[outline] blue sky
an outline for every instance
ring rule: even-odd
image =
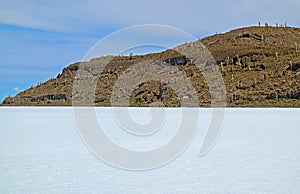
[[[258,21],[267,22],[271,24],[287,22],[288,25],[299,27],[300,23],[300,0],[294,0],[219,0],[212,0],[208,1],[196,0],[189,1],[159,0],[145,1],[141,0],[123,1],[112,0],[108,1],[90,0],[80,0],[76,1],[66,0],[57,1],[53,0],[1,0],[0,13],[0,100],[9,95],[13,96],[18,92],[40,82],[56,76],[64,67],[73,62],[80,61],[92,46],[100,40],[110,34],[123,28],[143,24],[156,24],[169,25],[184,30],[199,38],[219,32],[225,32],[231,29],[243,26],[256,25]]]

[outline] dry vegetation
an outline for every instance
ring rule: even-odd
[[[226,86],[227,96],[227,106],[234,107],[300,107],[300,29],[288,27],[251,27],[234,30],[224,34],[218,34],[199,40],[209,49],[221,71]],[[100,77],[97,86],[95,94],[95,106],[110,106],[112,90],[117,79],[128,68],[137,63],[147,60],[158,60],[162,61],[167,59],[182,56],[174,50],[168,50],[163,52],[137,56],[116,56],[99,76],[89,65],[97,63],[101,58],[86,62],[73,64],[63,69],[62,73],[55,78],[39,84],[20,93],[14,97],[9,97],[4,100],[3,105],[47,105],[51,106],[60,105],[72,105],[72,96],[73,82],[77,71],[80,64],[84,64],[86,70]],[[164,106],[172,107],[181,106],[180,100],[173,89],[167,84],[152,80],[147,81],[149,82],[139,83],[131,93],[130,106],[148,106],[158,101],[162,102]],[[211,106],[211,99],[208,87],[201,72],[193,63],[189,62],[186,64],[177,66],[190,80],[197,93],[199,101],[199,106],[206,107]],[[120,102],[119,105],[126,105],[126,102]]]

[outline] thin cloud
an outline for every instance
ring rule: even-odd
[[[273,0],[233,0],[223,1],[219,0],[205,1],[198,1],[194,0],[187,2],[175,2],[171,0],[161,1],[156,0],[148,1],[133,0],[125,3],[120,1],[113,0],[104,2],[100,2],[96,0],[78,1],[35,1],[31,0],[23,1],[10,0],[1,4],[0,11],[0,23],[48,30],[69,31],[77,32],[82,31],[88,32],[96,27],[118,26],[123,27],[140,24],[153,23],[171,25],[194,33],[198,31],[222,31],[242,25],[256,24],[258,20],[273,22],[285,21],[296,26],[298,19],[294,16],[298,15],[298,9],[300,4],[298,0],[289,0],[285,1]]]
[[[15,87],[13,90],[18,93],[19,91],[20,93],[20,91],[19,87]]]
[[[5,24],[7,24],[17,26],[33,28],[38,29],[45,29],[62,30],[66,30],[67,28],[63,27],[65,26],[55,24],[50,22],[44,21],[41,19],[34,18],[34,16],[32,15],[26,14],[19,12],[16,10],[10,10],[6,9],[8,10],[1,10],[0,13],[0,23]]]

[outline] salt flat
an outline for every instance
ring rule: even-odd
[[[101,161],[90,152],[83,142],[77,129],[72,107],[0,107],[0,193],[288,193],[300,193],[300,124],[299,120],[300,109],[244,109],[227,108],[221,133],[214,147],[203,157],[199,157],[199,149],[207,127],[211,120],[211,109],[200,109],[199,126],[196,136],[185,152],[176,159],[163,167],[145,171],[128,171],[115,168]],[[172,138],[172,129],[180,123],[180,109],[167,109],[165,122],[160,133],[157,133],[154,139],[132,136],[121,131],[117,124],[110,108],[99,108],[96,111],[99,122],[114,141],[125,147],[132,149],[149,149],[153,147],[158,147]],[[131,108],[132,117],[142,123],[150,119],[147,109],[137,108]]]

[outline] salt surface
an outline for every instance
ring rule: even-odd
[[[0,107],[0,193],[288,193],[300,193],[300,125],[299,121],[300,109],[226,109],[226,115],[221,134],[217,142],[211,151],[203,157],[198,156],[200,145],[206,128],[210,121],[211,109],[200,109],[200,127],[194,140],[185,152],[174,161],[165,166],[153,170],[138,172],[126,171],[114,168],[95,157],[85,146],[81,139],[76,127],[72,108],[48,108],[44,107],[36,108],[21,107],[15,108]],[[159,146],[161,142],[172,138],[171,133],[167,132],[157,136],[157,142],[143,144],[143,141],[127,136],[120,132],[111,113],[111,108],[95,108],[101,125],[112,130],[110,137],[124,146],[131,148],[142,146]],[[147,122],[147,111],[133,110],[132,114],[135,119],[143,122]],[[168,109],[167,114],[169,120],[178,121],[179,109]],[[166,126],[175,125],[179,122],[171,122],[167,121]]]

